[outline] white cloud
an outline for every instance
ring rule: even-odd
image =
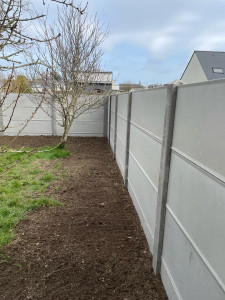
[[[210,35],[206,34],[203,34],[195,37],[195,38],[193,41],[193,46],[194,46],[196,50],[219,50],[224,49],[225,41],[225,35],[223,34],[216,34],[214,33]]]
[[[126,59],[127,55],[127,51],[129,51],[129,58],[133,57],[133,61],[138,62],[131,65],[129,72],[127,63],[126,70],[121,69],[120,73],[132,74],[139,71],[134,68],[144,69],[143,74],[149,74],[146,70],[146,64],[153,73],[152,77],[161,75],[155,70],[160,70],[164,77],[168,76],[171,80],[181,74],[186,63],[194,50],[225,50],[225,24],[224,20],[225,0],[188,0],[172,0],[168,1],[162,0],[141,0],[137,1],[123,0],[89,0],[90,8],[92,12],[98,11],[98,16],[103,24],[109,24],[110,35],[104,44],[104,49],[108,56],[106,57],[113,57],[113,66],[118,63],[118,69],[121,65],[121,57]],[[136,49],[142,49],[142,52]],[[155,81],[161,81],[156,78]],[[147,63],[151,60],[151,64]]]

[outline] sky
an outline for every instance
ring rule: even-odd
[[[88,13],[92,15],[96,14],[99,21],[103,26],[108,27],[109,33],[108,37],[102,45],[104,52],[103,60],[105,71],[113,71],[113,77],[117,83],[123,83],[127,82],[134,83],[140,83],[146,86],[150,84],[161,83],[168,83],[180,78],[194,50],[217,51],[225,51],[225,0],[125,0],[88,0]]]

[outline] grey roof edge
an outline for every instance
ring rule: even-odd
[[[225,53],[225,51],[217,51],[213,50],[215,51],[211,50],[196,50],[193,52],[206,52],[210,53],[208,52],[213,53]]]

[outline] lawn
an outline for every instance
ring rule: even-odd
[[[0,247],[10,242],[14,235],[13,230],[20,220],[30,211],[36,209],[41,206],[58,206],[63,205],[52,197],[49,198],[43,195],[51,182],[59,180],[63,175],[60,170],[61,165],[58,161],[54,166],[48,169],[42,168],[43,165],[46,160],[55,160],[69,156],[69,152],[63,149],[55,149],[51,150],[51,147],[47,147],[35,149],[27,148],[22,150],[28,153],[17,153],[18,149],[7,148],[2,146],[5,152],[0,154]]]

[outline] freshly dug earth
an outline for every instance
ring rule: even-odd
[[[92,299],[119,300],[132,300],[167,299],[160,277],[154,275],[152,267],[152,258],[142,229],[139,220],[127,191],[123,186],[123,181],[106,139],[102,138],[76,138],[68,139],[67,149],[71,152],[71,157],[64,159],[60,159],[62,169],[68,176],[59,181],[52,183],[46,194],[51,195],[63,203],[63,207],[41,208],[27,215],[16,228],[16,236],[12,243],[2,248],[0,252],[11,257],[8,262],[0,263],[0,300],[23,300],[27,299],[44,300],[88,300]],[[29,146],[33,147],[54,144],[58,141],[56,137],[19,137],[12,146]],[[0,137],[0,144],[6,144],[11,141],[11,137]],[[47,165],[54,165],[57,161],[50,161]]]

